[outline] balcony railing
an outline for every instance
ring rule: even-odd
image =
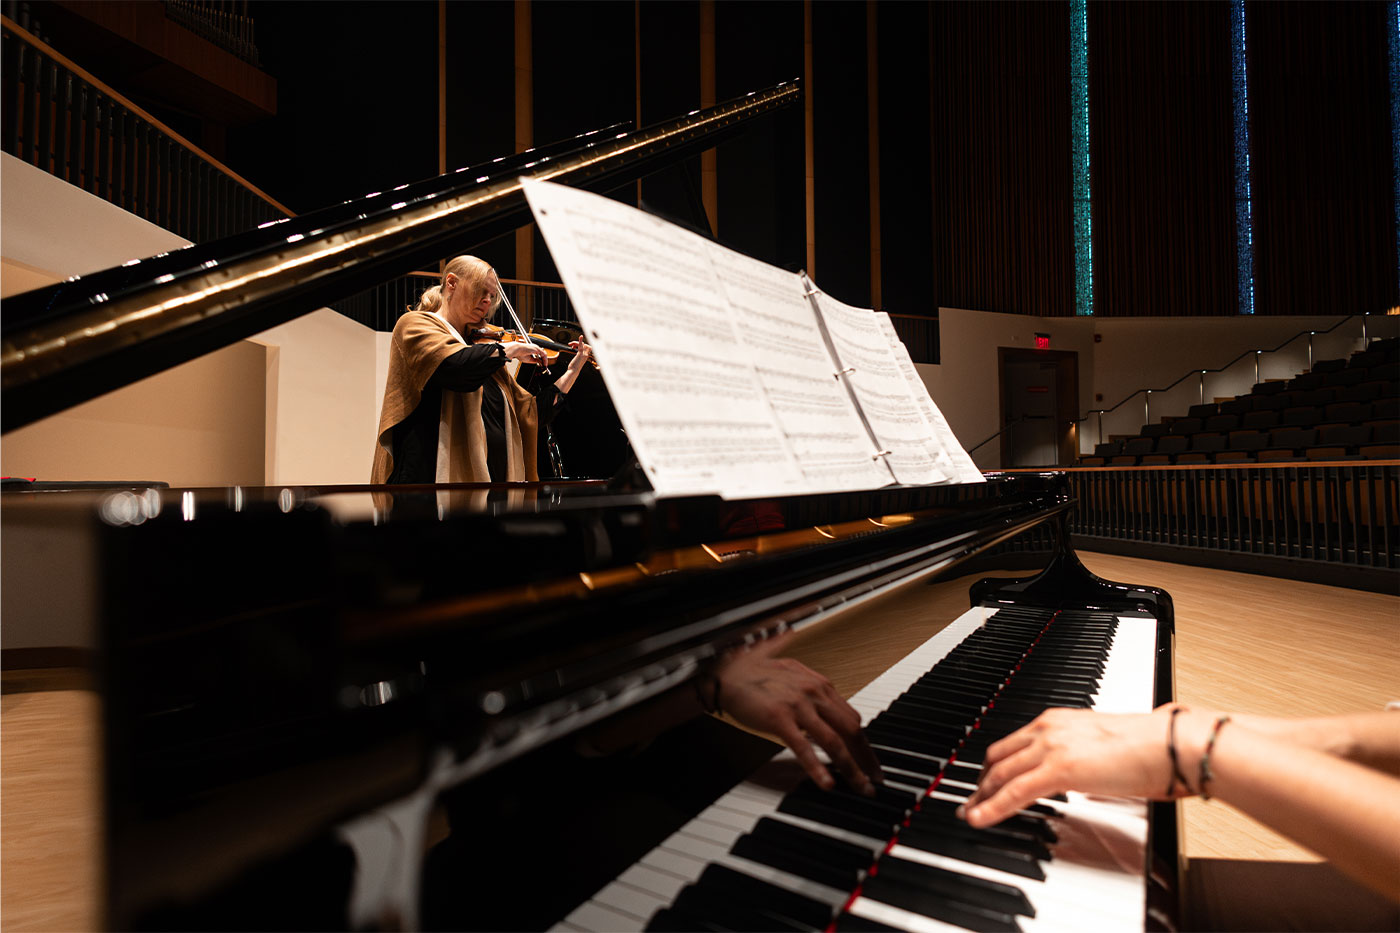
[[[1080,468],[1068,474],[1078,500],[1069,522],[1079,544],[1092,550],[1105,541],[1137,545],[1144,557],[1156,553],[1180,560],[1189,553],[1232,558],[1244,569],[1353,585],[1368,581],[1394,593],[1400,561],[1400,463],[1394,460],[1148,468]],[[1229,567],[1230,559],[1207,562]]]
[[[0,107],[3,111],[0,149],[186,239],[197,242],[229,235],[291,214],[289,210],[137,106],[7,18],[1,18]]]

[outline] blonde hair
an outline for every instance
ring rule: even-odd
[[[487,295],[491,296],[491,312],[488,318],[493,317],[501,301],[499,291],[492,288],[490,279],[494,271],[488,263],[474,256],[462,255],[449,260],[445,266],[442,281],[423,292],[414,311],[438,312],[443,304],[442,290],[449,273],[459,278],[459,287],[469,290],[470,304],[474,305]]]

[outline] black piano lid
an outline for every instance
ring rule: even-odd
[[[740,131],[748,121],[797,102],[802,92],[793,81],[638,131],[597,131],[560,144],[387,191],[215,241],[140,260],[6,299],[6,313],[0,321],[0,383],[6,395],[0,425],[5,432],[261,331],[475,245],[528,222],[530,212],[517,178],[523,173],[599,192],[612,191],[670,163],[712,147]]]

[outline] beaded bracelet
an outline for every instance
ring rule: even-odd
[[[1216,721],[1201,759],[1199,769],[1199,780],[1202,798],[1207,801],[1212,798],[1206,788],[1208,783],[1214,777],[1209,764],[1210,757],[1221,729],[1225,724],[1231,721],[1231,716],[1222,714]]]
[[[1186,707],[1177,706],[1172,709],[1169,720],[1168,751],[1172,769],[1171,780],[1165,794],[1168,799],[1173,798],[1176,786],[1178,782],[1184,787],[1189,794],[1195,794],[1180,769],[1175,740],[1175,720],[1178,714],[1189,711]]]

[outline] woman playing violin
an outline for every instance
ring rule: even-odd
[[[537,434],[563,408],[565,397],[591,356],[591,348],[575,341],[567,369],[552,382],[541,380],[538,397],[519,385],[505,367],[508,360],[545,364],[545,353],[527,341],[498,342],[496,334],[481,330],[493,316],[502,298],[498,278],[489,264],[473,256],[458,256],[447,263],[441,283],[426,290],[415,309],[401,316],[394,329],[371,481],[377,483],[503,482],[537,480]]]

